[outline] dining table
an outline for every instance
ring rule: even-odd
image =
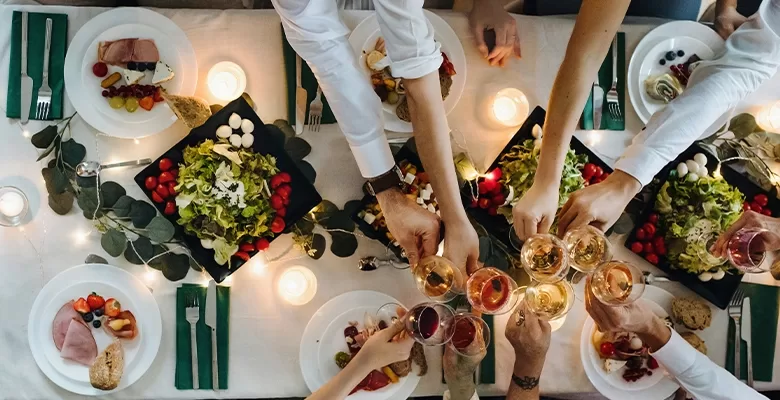
[[[17,120],[0,118],[0,186],[13,185],[25,192],[30,202],[30,215],[20,227],[0,229],[0,399],[73,399],[81,397],[52,384],[36,365],[26,337],[30,308],[42,287],[58,273],[85,262],[87,256],[95,253],[146,282],[159,306],[163,328],[159,351],[150,369],[135,384],[107,397],[114,399],[164,399],[304,397],[309,394],[299,363],[300,339],[309,320],[322,305],[339,294],[354,290],[373,290],[385,293],[409,305],[426,300],[416,287],[409,271],[385,267],[368,272],[357,269],[360,257],[385,254],[385,246],[359,234],[356,254],[342,259],[329,251],[316,261],[295,247],[290,234],[278,238],[266,253],[232,275],[224,284],[231,286],[229,374],[228,389],[217,391],[180,391],[174,387],[176,290],[182,282],[201,283],[210,278],[191,269],[184,281],[170,282],[154,271],[104,254],[97,228],[77,211],[58,216],[48,207],[38,150],[31,145],[30,136],[48,124],[35,120],[24,126]],[[522,48],[522,58],[511,60],[504,68],[492,67],[479,55],[466,14],[435,10],[457,33],[468,61],[464,94],[448,117],[454,153],[467,152],[476,166],[484,171],[516,131],[516,127],[497,129],[484,122],[483,100],[500,87],[514,87],[524,91],[531,107],[546,106],[574,24],[572,16],[542,17],[515,15]],[[194,48],[198,67],[197,96],[218,104],[206,85],[208,68],[221,61],[235,61],[247,74],[246,92],[253,98],[259,117],[267,123],[287,117],[287,95],[280,20],[274,10],[226,10],[155,9],[183,29]],[[587,314],[580,294],[562,326],[554,332],[540,382],[541,394],[557,398],[578,399],[603,398],[589,381],[580,362],[580,337]],[[323,197],[341,206],[347,201],[362,198],[360,173],[338,124],[327,124],[317,132],[304,132],[302,136],[314,149],[306,159],[317,172],[315,187]],[[71,136],[87,147],[87,159],[105,163],[146,158],[155,159],[188,134],[188,128],[180,122],[155,135],[139,139],[120,139],[94,129],[76,116],[71,123]],[[85,7],[0,5],[0,108],[5,107],[11,43],[11,20],[13,10],[68,14],[68,41],[86,22],[108,9]],[[575,135],[611,166],[643,125],[627,101],[625,131],[577,131]],[[304,306],[289,305],[275,294],[274,283],[285,266],[302,265],[312,270],[318,281],[316,296]],[[515,353],[503,334],[508,315],[495,317],[496,383],[477,386],[479,395],[504,396],[509,385]],[[446,388],[441,379],[441,347],[428,347],[426,353],[430,368],[414,392],[414,396],[440,396]],[[667,20],[628,17],[621,28],[626,38],[626,63],[643,36]],[[711,329],[721,333],[719,340],[707,342],[711,359],[722,367],[726,360],[728,314],[714,307]],[[753,112],[775,98],[780,91],[780,77],[776,76],[738,106],[740,111]],[[122,168],[102,172],[101,179],[119,182],[134,198],[144,198],[142,190],[132,180],[138,169]],[[622,246],[625,236],[613,235],[614,255],[661,276],[660,271]],[[780,390],[780,356],[775,355],[773,381],[755,383],[759,390]],[[351,10],[340,13],[345,25],[352,29],[372,12]],[[676,296],[696,296],[690,290],[675,282],[657,284]],[[746,278],[768,284],[778,284],[767,273]],[[72,115],[74,98],[66,97],[64,115]]]

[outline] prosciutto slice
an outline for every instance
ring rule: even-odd
[[[124,66],[129,62],[155,62],[159,61],[159,53],[154,41],[155,40],[147,39],[127,38],[113,41],[108,41],[100,42],[98,46],[98,60],[110,65]]]
[[[159,53],[154,41],[150,39],[137,39],[134,45],[132,57],[132,61],[141,62],[156,62],[160,60]]]
[[[98,354],[96,342],[89,328],[75,320],[71,320],[64,341],[61,352],[61,357],[68,359],[87,366],[91,366]]]
[[[52,325],[52,335],[55,345],[58,350],[62,350],[63,344],[71,321],[75,320],[80,323],[81,317],[78,312],[77,313],[73,307],[74,305],[74,301],[69,301],[68,303],[64,304],[55,316]]]
[[[136,320],[133,314],[130,311],[126,310],[121,312],[115,317],[109,318],[107,322],[103,324],[104,330],[110,334],[118,338],[133,340],[138,334],[138,329]],[[118,331],[113,330],[110,326],[111,321],[115,320],[126,320],[130,322],[126,325],[125,325]]]

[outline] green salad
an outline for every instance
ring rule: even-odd
[[[701,260],[700,254],[707,254],[707,241],[724,231],[740,217],[743,211],[744,195],[721,178],[717,178],[706,175],[695,180],[680,178],[677,171],[673,170],[657,195],[654,207],[659,214],[659,223],[665,234],[665,238],[668,248],[668,259],[672,265],[687,272],[697,275],[718,266],[705,263]]]
[[[215,251],[215,261],[221,265],[225,265],[238,250],[242,239],[268,237],[272,236],[271,225],[276,212],[272,207],[269,200],[271,193],[267,180],[279,172],[275,158],[269,155],[263,155],[244,148],[236,149],[225,143],[215,143],[211,140],[206,140],[196,146],[190,146],[184,149],[183,162],[180,166],[176,189],[177,193],[176,202],[180,216],[177,223],[185,228],[186,232],[195,235]]]
[[[515,191],[509,206],[500,208],[498,212],[506,217],[508,221],[512,223],[512,207],[532,186],[537,168],[540,150],[534,146],[534,141],[529,139],[518,145],[513,146],[510,151],[503,155],[498,164],[502,172],[501,183]],[[570,148],[566,155],[561,181],[558,208],[562,207],[568,200],[570,195],[576,191],[585,187],[585,180],[582,175],[582,169],[588,160],[586,155],[578,155]]]

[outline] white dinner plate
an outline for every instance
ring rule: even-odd
[[[457,75],[452,76],[453,82],[449,95],[444,101],[445,114],[449,114],[454,108],[462,95],[465,85],[467,73],[467,65],[464,51],[460,40],[451,27],[439,16],[429,11],[424,10],[426,16],[434,29],[434,40],[441,44],[441,51],[446,54],[453,65]],[[376,14],[372,14],[360,23],[352,32],[349,37],[349,42],[358,60],[359,65],[366,75],[366,79],[370,79],[371,72],[365,64],[366,54],[373,49],[378,38],[382,36],[377,19]],[[412,132],[412,124],[398,119],[395,111],[397,106],[383,102],[383,116],[386,130],[397,132]]]
[[[82,84],[85,90],[86,97],[82,100],[89,102],[105,116],[119,124],[132,124],[149,123],[164,124],[170,120],[176,118],[172,111],[165,102],[156,103],[150,112],[139,107],[135,113],[129,113],[124,108],[114,109],[109,106],[108,98],[101,97],[103,89],[100,84],[104,78],[96,77],[92,71],[92,67],[97,61],[97,50],[100,42],[129,38],[150,39],[154,40],[160,55],[160,60],[170,66],[174,73],[173,79],[160,85],[169,93],[178,95],[182,86],[182,77],[176,72],[182,69],[179,52],[170,40],[160,31],[147,25],[137,24],[125,24],[106,30],[95,38],[85,53],[82,64]],[[138,84],[151,85],[154,70],[145,72],[145,76]],[[124,68],[108,65],[108,75],[116,72],[122,73]],[[117,85],[127,85],[123,76]]]
[[[166,129],[175,122],[175,118],[160,118],[141,123],[120,123],[98,111],[92,102],[86,100],[95,89],[92,85],[84,85],[84,72],[82,67],[85,55],[93,50],[92,45],[96,38],[115,27],[128,24],[138,24],[150,27],[162,33],[168,43],[162,46],[158,43],[163,58],[162,48],[175,48],[178,53],[180,68],[174,71],[181,81],[181,87],[177,94],[187,96],[194,94],[198,78],[197,62],[193,48],[186,35],[178,26],[165,16],[145,8],[134,7],[111,9],[89,20],[76,34],[69,45],[64,66],[64,76],[66,92],[70,101],[83,120],[100,132],[107,135],[122,138],[140,138],[158,133]],[[155,107],[160,107],[159,102]]]
[[[311,318],[303,334],[300,349],[300,363],[303,376],[310,391],[314,392],[322,386],[340,371],[334,361],[335,354],[340,351],[348,352],[343,334],[344,329],[348,326],[350,321],[358,321],[362,329],[365,312],[374,313],[383,305],[390,303],[398,303],[397,300],[385,294],[373,291],[352,291],[333,298],[323,305]],[[349,400],[383,400],[406,399],[412,394],[420,379],[417,375],[417,367],[414,367],[412,372],[397,383],[373,392],[360,391],[348,396]]]
[[[714,56],[714,52],[702,42],[696,39],[684,36],[668,38],[660,42],[647,52],[644,59],[640,65],[639,72],[639,79],[642,80],[641,84],[644,88],[644,80],[659,75],[670,72],[669,65],[682,63],[694,54],[703,60],[711,60]],[[667,105],[661,101],[652,98],[647,94],[646,90],[640,90],[640,97],[645,110],[651,115],[664,108]],[[665,54],[670,51],[675,51],[682,50],[685,52],[684,56],[667,63],[666,65],[660,65],[659,60],[664,58]]]
[[[644,106],[640,97],[644,90],[644,80],[640,76],[639,69],[648,52],[655,46],[665,39],[683,36],[697,39],[703,43],[717,55],[724,49],[724,41],[714,30],[707,26],[693,21],[673,21],[657,27],[644,36],[635,49],[629,62],[627,78],[629,98],[635,111],[641,120],[646,124],[652,115]]]
[[[629,398],[633,400],[661,400],[666,399],[676,391],[679,385],[666,375],[662,366],[655,370],[653,376],[645,376],[638,381],[631,383],[622,380],[622,369],[611,374],[607,374],[602,367],[603,363],[597,353],[591,339],[596,327],[592,318],[587,317],[582,330],[580,346],[581,361],[587,376],[591,382],[602,395],[612,400],[623,400]],[[671,308],[674,297],[666,291],[654,286],[647,285],[642,299],[647,300],[654,312],[660,316],[668,316],[671,312]]]
[[[86,264],[65,270],[50,280],[40,292],[34,301],[28,321],[28,341],[34,358],[41,371],[53,382],[62,388],[77,394],[97,396],[115,392],[123,389],[137,381],[150,367],[158,352],[162,333],[162,324],[159,309],[153,296],[142,282],[126,271],[116,267],[100,264]],[[125,354],[124,372],[118,387],[110,392],[93,388],[89,382],[88,367],[61,358],[52,338],[52,322],[58,310],[68,301],[88,296],[93,290],[107,299],[113,297],[119,301],[123,308],[131,311],[136,319],[139,335],[132,340],[121,340]],[[89,326],[95,339],[99,353],[113,340],[102,328],[96,329]]]

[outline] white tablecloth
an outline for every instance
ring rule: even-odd
[[[407,272],[387,268],[368,273],[356,270],[358,257],[383,253],[382,245],[361,237],[357,254],[344,260],[327,253],[317,262],[293,250],[280,261],[259,270],[246,267],[234,274],[230,323],[230,389],[222,392],[178,391],[174,386],[175,349],[174,325],[175,283],[167,282],[159,273],[151,284],[163,318],[163,335],[159,355],[148,372],[131,387],[110,397],[120,399],[143,398],[155,399],[304,396],[309,393],[301,374],[298,360],[299,340],[308,320],[319,307],[333,297],[350,290],[363,289],[382,291],[410,305],[423,300]],[[16,185],[26,192],[31,201],[31,220],[20,229],[0,229],[0,398],[77,398],[51,383],[36,366],[27,343],[27,324],[30,307],[41,287],[60,271],[81,263],[89,253],[107,256],[100,248],[99,235],[80,213],[57,216],[48,207],[36,151],[27,136],[44,125],[32,121],[25,132],[13,121],[1,118],[0,129],[0,185]],[[516,16],[522,37],[523,58],[502,69],[488,67],[472,45],[466,17],[444,11],[440,13],[460,37],[469,63],[465,94],[448,119],[455,132],[456,147],[467,147],[478,165],[488,166],[513,133],[512,129],[492,130],[482,122],[479,106],[489,89],[513,85],[525,91],[532,106],[546,105],[555,74],[561,62],[573,24],[573,19]],[[248,73],[248,91],[255,99],[260,117],[267,122],[286,117],[286,95],[279,19],[273,11],[237,11],[158,10],[182,27],[194,46],[199,66],[198,96],[212,100],[204,83],[209,66],[226,59],[239,63]],[[579,357],[579,336],[586,312],[578,301],[560,331],[555,332],[541,381],[542,393],[574,398],[599,397],[583,372]],[[316,186],[323,197],[339,204],[361,197],[359,172],[337,125],[329,125],[316,134],[304,134],[314,149],[308,160],[318,171]],[[188,133],[180,123],[163,133],[134,142],[101,136],[77,118],[73,125],[73,136],[88,148],[88,158],[105,162],[158,156]],[[293,263],[310,267],[318,277],[319,291],[309,304],[299,307],[289,306],[274,295],[272,284],[280,269]],[[632,110],[628,110],[626,132],[577,133],[607,158],[616,158],[642,125]],[[514,355],[503,335],[504,317],[496,318],[497,384],[479,386],[483,395],[504,395],[508,386]],[[5,107],[10,46],[10,23],[13,7],[0,5],[0,106]],[[440,372],[439,349],[428,349],[430,372],[420,383],[414,395],[440,395],[443,391]],[[81,26],[104,9],[49,7],[44,11],[69,14],[69,39]],[[715,362],[724,364],[727,315],[717,311],[711,329],[724,333],[719,341],[706,343]],[[645,20],[626,25],[628,56],[644,34],[661,22]],[[132,197],[145,197],[132,180],[135,170],[105,171],[103,179],[114,180],[125,186]],[[272,258],[285,251],[292,241],[285,236],[273,243],[268,256]],[[144,268],[109,258],[113,263],[144,279]],[[350,11],[343,16],[351,29],[369,13]],[[771,89],[764,88],[745,105],[760,104],[773,97]],[[618,245],[615,256],[652,267]],[[775,363],[774,384],[757,384],[762,388],[780,388],[780,366]],[[674,294],[690,294],[688,290],[674,283],[664,287]],[[205,278],[192,272],[185,281],[198,283]],[[72,107],[68,102],[65,114],[70,115]]]

